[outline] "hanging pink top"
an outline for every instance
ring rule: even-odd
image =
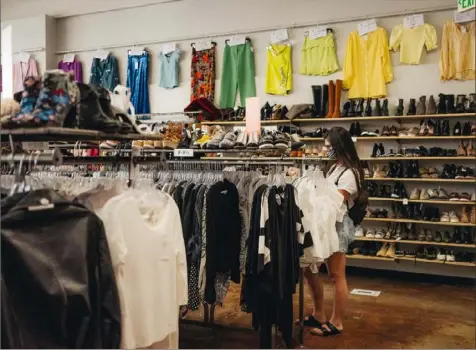
[[[35,76],[35,77],[39,75],[36,61],[30,57],[28,62],[24,62],[18,61],[13,64],[13,93],[25,90],[24,89],[23,83],[26,77],[31,76]]]

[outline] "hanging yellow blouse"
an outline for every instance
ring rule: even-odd
[[[454,21],[449,21],[444,25],[440,55],[440,68],[442,80],[474,80],[476,76],[475,73],[475,56],[476,52],[475,47],[475,37],[476,33],[474,21],[467,25],[455,24]]]
[[[339,70],[335,48],[334,37],[332,34],[328,34],[322,37],[314,39],[309,39],[306,35],[301,51],[301,60],[300,73],[307,75],[328,75]]]
[[[348,98],[380,98],[387,95],[386,86],[393,78],[393,72],[388,45],[388,37],[386,31],[382,28],[378,27],[375,31],[369,33],[361,37],[357,31],[350,33],[347,43],[347,47],[344,62],[344,79],[343,84],[344,88],[349,90],[348,94]]]
[[[291,53],[291,46],[281,44],[271,45],[267,45],[267,71],[265,87],[265,92],[269,94],[282,95],[287,95],[292,89],[292,76]]]
[[[406,28],[401,24],[394,27],[391,34],[389,46],[391,50],[397,51],[400,48],[400,62],[408,64],[419,64],[423,47],[426,46],[427,52],[437,48],[437,36],[435,27],[426,23],[414,28]]]

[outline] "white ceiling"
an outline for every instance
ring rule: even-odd
[[[23,18],[32,17],[40,14],[44,14],[55,17],[61,17],[85,14],[141,6],[145,6],[153,4],[171,2],[182,1],[184,0],[1,0],[1,15],[2,21]]]

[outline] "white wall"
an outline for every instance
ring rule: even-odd
[[[1,38],[1,49],[2,79],[2,89],[1,96],[7,98],[13,98],[13,76],[12,47],[12,28],[9,24],[8,26],[2,27]]]
[[[281,26],[290,28],[293,23],[316,23],[341,19],[351,19],[357,16],[387,14],[452,5],[454,1],[383,1],[365,0],[332,2],[299,0],[293,2],[277,0],[263,0],[258,2],[250,0],[236,1],[203,0],[199,2],[187,1],[127,10],[57,19],[57,47],[59,51],[110,46],[200,36],[209,34],[251,30]],[[455,93],[468,93],[474,90],[474,82],[439,82],[439,51],[435,50],[422,57],[421,64],[417,66],[399,65],[399,53],[392,53],[395,79],[388,87],[389,99],[393,105],[399,97],[404,98],[417,97],[422,94]],[[293,57],[294,85],[293,92],[286,97],[266,95],[264,89],[266,70],[266,55],[265,46],[268,42],[269,32],[250,34],[255,50],[256,82],[258,95],[263,102],[267,100],[288,105],[311,101],[311,85],[324,83],[331,79],[342,79],[342,70],[328,77],[311,77],[298,74],[301,48],[307,28],[288,29],[293,45]],[[182,110],[189,101],[190,69],[191,51],[190,40],[178,41],[178,47],[182,49],[180,87],[172,90],[165,90],[158,87],[158,55],[161,44],[147,45],[152,57],[150,67],[150,95],[152,111],[163,112]],[[358,22],[346,22],[330,26],[335,30],[338,57],[341,65],[345,52],[345,46],[348,34],[356,28]],[[425,14],[425,21],[435,25],[440,42],[443,23],[452,18],[452,11],[437,11]],[[218,42],[216,102],[219,98],[222,58],[225,36],[213,37]],[[110,51],[119,59],[121,82],[125,84],[127,53],[129,46]],[[403,15],[377,19],[378,24],[386,29],[389,35],[394,25],[402,23]],[[93,51],[77,52],[78,57],[83,63],[84,78],[88,80]]]

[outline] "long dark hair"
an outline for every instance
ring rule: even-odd
[[[359,174],[358,175],[358,180],[356,175],[356,181],[360,184],[360,188],[363,188],[364,184],[364,176],[363,169],[352,138],[350,134],[346,129],[342,127],[337,126],[331,128],[323,137],[328,140],[335,152],[336,159],[336,163],[340,164],[346,168],[352,169],[355,175]]]

